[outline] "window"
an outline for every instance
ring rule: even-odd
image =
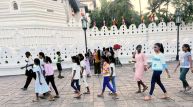
[[[13,1],[13,8],[14,10],[18,10],[18,5],[16,1]]]

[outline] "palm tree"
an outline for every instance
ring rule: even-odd
[[[142,13],[141,6],[141,0],[139,0],[139,4],[140,10],[140,17],[142,17]]]

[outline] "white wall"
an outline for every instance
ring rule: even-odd
[[[34,58],[37,57],[38,52],[42,51],[52,58],[55,56],[55,52],[59,50],[62,52],[62,56],[65,60],[63,67],[68,68],[70,67],[71,56],[76,54],[85,52],[84,33],[80,26],[80,22],[76,22],[73,18],[66,27],[39,26],[22,26],[10,27],[0,26],[0,75],[14,75],[24,73],[18,67],[25,65],[24,61],[25,57],[24,55],[26,51],[30,51],[33,55]],[[88,44],[89,49],[93,50],[99,48],[112,46],[115,44],[119,44],[123,46],[119,51],[120,55],[119,56],[122,62],[127,64],[131,57],[131,53],[133,52],[135,48],[138,44],[142,44],[145,52],[149,56],[153,51],[153,44],[157,42],[163,43],[166,51],[166,56],[168,60],[175,60],[176,50],[176,37],[177,33],[175,23],[171,22],[167,24],[163,22],[158,25],[152,23],[147,27],[143,24],[139,25],[139,28],[132,24],[128,29],[124,24],[118,30],[116,26],[112,26],[110,30],[105,26],[100,30],[94,26],[92,29],[87,30]],[[193,43],[193,22],[192,24],[186,25],[182,24],[180,28],[180,41],[181,45],[184,43],[189,43],[192,47]],[[5,62],[8,61],[8,63]]]

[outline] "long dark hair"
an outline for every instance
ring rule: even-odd
[[[97,52],[99,60],[101,59],[100,50],[97,51]]]
[[[46,56],[45,58],[45,62],[48,63],[52,63],[52,61],[50,57]]]
[[[187,51],[190,52],[191,52],[190,45],[188,44],[184,44],[183,47],[187,48]]]
[[[162,44],[163,43],[156,43],[155,45],[159,47],[160,48],[160,52],[163,53],[164,53],[164,48]]]
[[[78,57],[77,56],[73,56],[71,57],[74,62],[78,65],[80,65],[80,62]]]
[[[79,53],[81,54],[78,54],[79,60],[82,61],[84,60],[84,58],[83,54]]]

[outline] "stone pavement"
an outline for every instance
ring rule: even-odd
[[[188,93],[180,93],[179,90],[182,89],[182,85],[178,78],[179,72],[175,74],[171,73],[172,78],[166,78],[166,73],[162,73],[162,80],[164,85],[165,85],[168,92],[172,99],[167,100],[163,100],[158,98],[162,95],[162,92],[156,84],[156,89],[154,93],[153,100],[147,102],[143,101],[144,96],[148,94],[148,91],[144,93],[140,94],[135,94],[137,87],[136,83],[133,79],[134,73],[131,65],[125,65],[122,67],[117,67],[117,88],[119,99],[114,100],[109,96],[107,91],[104,98],[97,98],[97,94],[100,93],[101,89],[102,77],[93,76],[90,78],[88,80],[91,90],[91,95],[83,95],[81,99],[74,99],[73,96],[74,96],[72,88],[70,86],[70,70],[64,70],[63,75],[65,75],[65,79],[61,79],[55,78],[56,84],[60,93],[60,98],[55,101],[51,102],[44,99],[42,99],[37,103],[32,103],[32,101],[35,97],[34,90],[34,79],[29,87],[27,91],[23,91],[20,89],[24,84],[26,78],[24,75],[18,76],[0,77],[0,107],[193,107],[193,89]],[[150,81],[152,73],[150,69],[145,75],[145,80],[146,84],[150,87]],[[193,75],[190,71],[187,75],[187,79],[189,83],[193,86]],[[173,73],[175,63],[169,63],[169,71]],[[54,92],[51,93],[55,94]]]

